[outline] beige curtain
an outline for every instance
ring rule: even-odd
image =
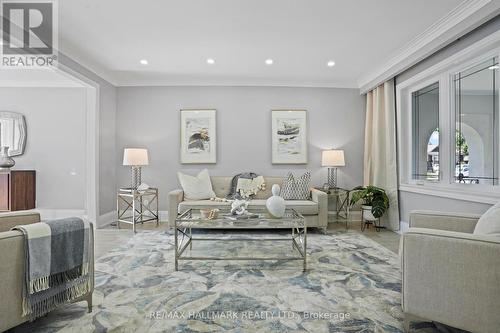
[[[382,221],[383,225],[392,230],[399,230],[398,186],[397,181],[396,129],[394,82],[392,79],[379,86],[367,94],[365,134],[364,173],[364,185],[372,185],[383,188],[387,193],[390,199],[390,210],[383,216]]]

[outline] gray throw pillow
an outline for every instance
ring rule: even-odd
[[[306,172],[301,177],[295,178],[293,174],[289,172],[283,181],[280,194],[285,200],[309,200],[310,196],[310,182],[311,176],[310,172]]]

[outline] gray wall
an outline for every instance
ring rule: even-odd
[[[400,215],[402,221],[408,222],[409,212],[413,210],[420,209],[461,212],[482,213],[488,209],[490,205],[438,197],[406,192],[400,192]],[[419,73],[436,64],[457,52],[469,46],[492,33],[500,30],[500,16],[493,19],[444,48],[428,58],[402,73],[396,77],[396,83],[398,84],[407,80]]]
[[[400,210],[402,213],[401,220],[405,222],[409,222],[409,213],[413,210],[430,210],[448,212],[483,214],[491,205],[465,201],[458,200],[434,196],[400,191]]]
[[[145,147],[149,149],[150,157],[150,166],[143,168],[143,181],[152,186],[158,186],[160,193],[160,210],[167,210],[167,202],[166,198],[168,191],[179,187],[176,172],[180,170],[187,173],[193,174],[206,167],[212,175],[232,175],[245,171],[253,171],[260,174],[272,176],[282,176],[289,170],[300,173],[306,170],[311,170],[314,184],[321,185],[326,180],[326,170],[321,167],[321,151],[332,147],[345,149],[347,166],[339,171],[340,186],[351,187],[362,184],[365,106],[363,98],[357,89],[256,87],[119,87],[118,91],[117,136],[117,156],[115,163],[118,169],[118,186],[129,184],[129,168],[120,165],[124,147]],[[217,133],[218,149],[217,165],[181,165],[179,159],[180,133],[180,108],[210,108],[217,109]],[[288,108],[308,110],[309,161],[308,165],[271,165],[271,109],[285,109]]]
[[[85,133],[86,110],[85,105],[85,89],[81,88],[2,88],[0,90],[0,110],[18,112],[25,115],[27,124],[27,142],[25,154],[14,158],[16,162],[14,169],[23,170],[34,169],[37,173],[37,208],[46,209],[70,209],[83,210],[85,197],[85,152],[86,148]]]
[[[105,80],[61,53],[59,55],[59,62],[90,79],[98,84],[100,88],[99,97],[100,114],[99,115],[100,134],[99,141],[99,213],[101,215],[116,210],[116,166],[115,168],[116,155],[116,87]]]
[[[99,170],[99,213],[102,215],[116,210],[116,177],[117,169],[115,163],[117,154],[116,145],[116,105],[117,91],[115,87],[109,84],[100,84],[100,112],[99,123],[100,127]]]

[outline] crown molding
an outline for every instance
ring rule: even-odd
[[[75,83],[55,83],[44,81],[33,81],[29,80],[31,81],[21,81],[13,83],[10,83],[0,82],[0,87],[3,88],[82,88],[84,87]]]
[[[495,16],[500,8],[500,4],[498,1],[486,0],[465,0],[459,5],[412,40],[403,47],[390,59],[383,65],[363,76],[359,79],[358,84],[361,93],[365,93],[374,87],[398,74],[427,57],[441,48]]]
[[[326,83],[322,83],[305,81],[297,81],[293,82],[264,80],[260,81],[230,80],[219,81],[198,79],[186,80],[172,80],[168,78],[152,79],[153,80],[143,79],[139,79],[131,77],[126,79],[118,80],[116,86],[119,87],[268,87],[291,88],[325,88],[348,89],[359,89],[355,81],[338,81]]]
[[[106,81],[115,86],[117,86],[117,81],[113,76],[111,71],[91,60],[87,57],[78,56],[78,52],[74,52],[71,47],[65,46],[63,50],[61,47],[61,43],[58,39],[55,48],[57,51],[58,58],[58,62],[61,63],[61,55],[66,57],[77,65],[81,66],[84,69],[91,72],[103,80]],[[21,31],[24,31],[24,29],[14,24],[10,25]],[[14,36],[9,37],[14,39],[20,44],[22,43]],[[33,82],[34,85],[38,84],[42,84],[42,86],[47,86],[41,82]],[[29,84],[22,84],[19,86],[29,87]],[[3,46],[3,40],[0,40],[0,47]],[[68,67],[72,67],[71,65]]]
[[[61,48],[61,43],[59,43],[59,47],[60,47],[58,51],[68,58],[73,61],[78,65],[91,72],[103,80],[106,81],[114,86],[118,86],[118,81],[112,73],[112,71],[90,59],[90,58],[79,55],[79,52],[76,52],[69,47],[65,46],[64,48]]]

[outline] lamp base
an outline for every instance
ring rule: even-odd
[[[132,166],[131,169],[131,189],[137,189],[142,182],[141,179],[141,167],[139,166]]]
[[[328,168],[328,178],[327,182],[330,189],[335,188],[337,188],[337,168]]]

